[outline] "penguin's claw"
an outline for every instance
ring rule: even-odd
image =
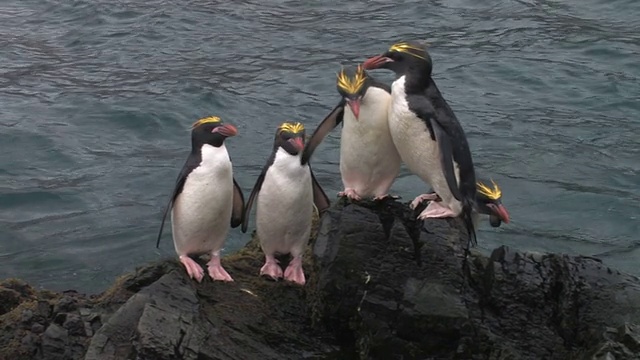
[[[439,197],[434,191],[434,193],[426,194],[422,194],[418,196],[411,202],[410,207],[412,209],[414,209],[419,206],[422,202],[426,200],[431,201],[437,200]]]
[[[338,193],[339,198],[340,197],[344,197],[345,196],[350,199],[359,201],[362,198],[356,193],[355,189],[351,188],[346,188],[345,190]]]
[[[183,255],[178,258],[184,267],[185,267],[186,271],[190,278],[194,279],[198,282],[201,282],[204,276],[204,271],[201,266],[188,256],[187,255]]]
[[[418,216],[417,218],[421,220],[428,218],[440,218],[455,217],[458,215],[454,211],[443,205],[439,202],[432,201]]]
[[[284,279],[298,284],[300,285],[304,285],[306,281],[304,273],[302,267],[302,260],[301,255],[293,259],[289,264],[284,273]]]
[[[276,259],[272,256],[265,256],[265,263],[259,272],[261,276],[265,275],[270,277],[274,280],[277,280],[283,277],[283,272],[281,268],[278,264]]]
[[[212,256],[211,260],[207,264],[209,276],[215,281],[221,281],[232,282],[233,280],[232,278],[221,265],[219,256]]]
[[[384,200],[388,198],[395,200],[399,199],[402,197],[395,195],[386,194],[384,195],[376,196],[372,199],[375,201],[380,201]]]

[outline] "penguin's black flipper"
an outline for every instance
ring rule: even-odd
[[[231,220],[231,227],[235,228],[242,224],[244,220],[244,206],[245,206],[243,193],[240,187],[233,177],[233,204]]]
[[[320,215],[326,211],[330,206],[330,201],[326,194],[316,179],[310,166],[309,166],[312,182],[313,195],[314,203]]]
[[[302,166],[308,163],[316,147],[321,143],[328,133],[330,133],[336,126],[342,122],[344,111],[345,101],[343,98],[336,107],[325,117],[314,131],[310,139],[306,143],[301,159]]]
[[[412,96],[408,99],[412,111],[426,124],[432,138],[437,142],[440,152],[440,158],[443,171],[448,186],[452,194],[458,201],[462,201],[463,196],[456,180],[453,162],[454,158],[457,158],[459,154],[454,153],[455,150],[452,145],[452,137],[458,133],[455,124],[451,122],[440,122],[436,116],[434,108],[425,98],[418,96]]]
[[[242,217],[242,225],[241,229],[242,233],[246,233],[248,226],[250,216],[250,212],[254,201],[262,186],[268,166],[268,165],[263,168],[261,173],[257,179],[244,209],[244,214]]]
[[[164,211],[162,218],[158,236],[157,241],[156,248],[158,248],[162,234],[165,221],[167,215],[169,211],[172,207],[174,202],[178,195],[182,192],[187,176],[200,164],[201,160],[199,157],[190,154],[187,159],[177,178],[171,197]]]
[[[436,140],[440,150],[440,158],[445,178],[452,194],[458,201],[462,201],[462,195],[455,176],[455,172],[453,162],[453,151],[450,137],[446,133],[437,121],[432,121],[432,126]]]

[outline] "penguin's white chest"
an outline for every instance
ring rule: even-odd
[[[361,104],[359,118],[356,119],[349,107],[345,107],[341,137],[340,160],[340,170],[345,187],[353,188],[362,196],[371,196],[384,194],[399,171],[400,163],[400,158],[392,139],[389,128],[388,113],[391,100],[391,95],[382,89],[375,87],[370,87],[363,98]],[[385,190],[381,188],[380,184],[384,183]]]
[[[300,162],[300,156],[293,156],[287,153],[283,148],[277,150],[273,164],[267,170],[257,199],[256,220],[256,226],[261,245],[265,253],[291,253],[295,256],[301,253],[309,237],[313,208],[313,196],[310,170],[308,165],[302,166]]]
[[[233,182],[232,165],[225,146],[216,147],[205,144],[201,149],[201,163],[186,178],[183,189],[176,199],[172,211],[172,228],[175,248],[179,255],[190,254],[200,254],[220,250],[229,231],[232,207],[233,191]]]
[[[403,161],[406,163],[410,170],[428,182],[429,173],[436,171],[440,171],[441,165],[439,159],[439,151],[437,143],[431,137],[425,122],[409,109],[404,86],[405,75],[392,82],[392,100],[389,109],[389,125],[392,138]]]
[[[446,203],[457,202],[451,194],[443,172],[439,146],[431,137],[425,121],[417,117],[415,113],[409,109],[405,91],[405,75],[392,82],[392,100],[389,109],[389,125],[392,138],[402,159],[410,170],[433,188]],[[456,180],[459,181],[459,171],[457,163],[453,162]]]

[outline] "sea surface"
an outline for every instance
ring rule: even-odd
[[[190,125],[201,116],[217,115],[238,127],[239,135],[227,141],[237,179],[247,197],[271,149],[274,131],[284,119],[304,122],[308,135],[339,100],[334,80],[341,65],[354,64],[384,51],[397,40],[427,41],[434,64],[434,79],[467,132],[478,173],[498,182],[513,222],[494,230],[485,220],[479,230],[479,248],[487,252],[503,244],[522,250],[596,256],[612,267],[640,276],[640,91],[640,3],[636,0],[488,1],[259,1],[5,0],[0,6],[0,278],[20,277],[40,288],[59,290],[72,288],[91,293],[103,291],[117,276],[147,262],[175,256],[168,225],[159,250],[154,247],[160,219],[178,173],[190,149]],[[317,151],[313,162],[316,176],[332,199],[341,188],[338,163],[340,135],[338,128]],[[404,169],[392,190],[407,201],[428,189],[419,179]],[[233,228],[223,253],[229,254],[243,246],[251,236]],[[377,70],[372,75],[388,83],[394,78],[390,72]]]

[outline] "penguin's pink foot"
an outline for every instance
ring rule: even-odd
[[[289,264],[284,273],[284,279],[298,284],[303,286],[306,282],[304,273],[302,267],[302,256],[298,256],[293,258],[293,259]]]
[[[180,261],[185,268],[190,278],[194,279],[198,282],[201,282],[204,276],[204,271],[201,266],[188,256],[187,255],[178,256]]]
[[[454,211],[447,207],[441,204],[443,202],[438,202],[432,201],[418,216],[417,218],[421,220],[428,218],[441,218],[454,217],[459,216]]]
[[[414,209],[419,206],[422,202],[426,200],[431,201],[437,200],[439,197],[434,191],[434,193],[426,194],[422,194],[418,196],[411,202],[410,207],[412,209]]]
[[[208,263],[207,262],[209,276],[214,280],[221,281],[225,281],[229,282],[233,281],[232,277],[230,276],[222,266],[220,262],[220,256],[213,255]]]
[[[390,198],[395,200],[400,199],[400,196],[393,195],[387,194],[385,194],[380,196],[376,196],[372,199],[375,201],[380,201],[384,200],[388,198]]]
[[[267,255],[265,258],[265,263],[259,272],[261,276],[265,275],[271,277],[272,279],[277,280],[283,277],[283,272],[276,259],[272,256]]]
[[[355,189],[351,188],[346,188],[345,190],[338,193],[338,196],[342,197],[345,196],[350,199],[355,200],[361,200],[361,197],[356,193]]]

